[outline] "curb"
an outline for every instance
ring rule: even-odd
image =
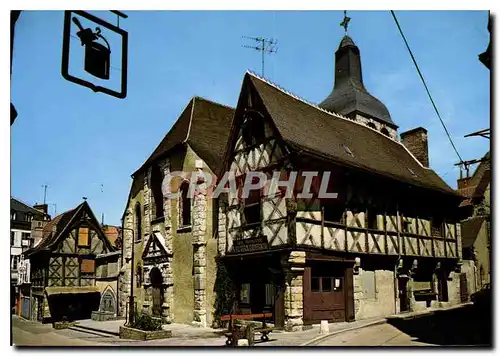
[[[81,331],[83,330],[78,330],[76,329],[81,329],[100,333],[115,336],[119,336],[119,332],[115,332],[86,326],[81,325],[77,324],[78,325],[75,325],[71,328],[75,328],[73,330]]]
[[[322,335],[319,336],[311,340],[301,344],[298,346],[314,346],[315,343],[333,335],[339,334],[341,333],[359,329],[371,326],[383,324],[387,323],[387,318],[381,318],[383,319],[375,320],[373,321],[365,324],[354,326],[347,328],[339,330],[333,331],[333,332]]]

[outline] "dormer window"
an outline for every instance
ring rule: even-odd
[[[370,122],[366,125],[369,127],[373,129],[376,129],[376,127],[374,123]]]
[[[242,133],[243,139],[247,147],[256,145],[260,143],[264,140],[265,136],[264,127],[264,122],[263,118],[261,114],[255,111],[246,111],[244,121],[242,127]]]
[[[390,137],[389,130],[388,132],[387,128],[383,127],[380,132],[385,135],[389,137]]]

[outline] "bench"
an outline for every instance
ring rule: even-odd
[[[228,330],[225,334],[227,338],[226,345],[232,345],[234,340],[236,340],[243,335],[235,328],[234,322],[237,320],[250,320],[263,319],[261,328],[257,328],[253,331],[261,334],[261,341],[268,341],[269,339],[268,334],[272,332],[273,328],[266,325],[265,318],[272,318],[273,314],[271,313],[261,313],[259,314],[237,314],[223,315],[220,320],[223,321],[229,321],[229,325]]]

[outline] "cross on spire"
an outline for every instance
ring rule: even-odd
[[[345,34],[347,34],[347,30],[349,22],[351,19],[351,18],[347,16],[347,12],[348,11],[344,10],[344,18],[343,20],[340,24],[340,26],[344,27],[345,31]]]

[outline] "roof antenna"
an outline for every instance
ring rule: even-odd
[[[44,188],[44,196],[43,203],[45,206],[46,202],[46,196],[48,185],[46,184],[41,186]]]
[[[277,40],[271,39],[270,40],[262,37],[253,37],[241,36],[244,38],[250,39],[255,41],[259,43],[257,46],[251,46],[243,45],[243,47],[248,48],[254,49],[261,52],[262,56],[261,64],[262,66],[262,76],[264,79],[264,57],[266,52],[271,54],[272,53],[276,53],[277,51]]]
[[[351,19],[351,18],[347,16],[347,10],[344,10],[344,17],[343,21],[340,24],[340,26],[344,27],[345,33],[345,35],[347,35],[347,31],[349,22]]]

